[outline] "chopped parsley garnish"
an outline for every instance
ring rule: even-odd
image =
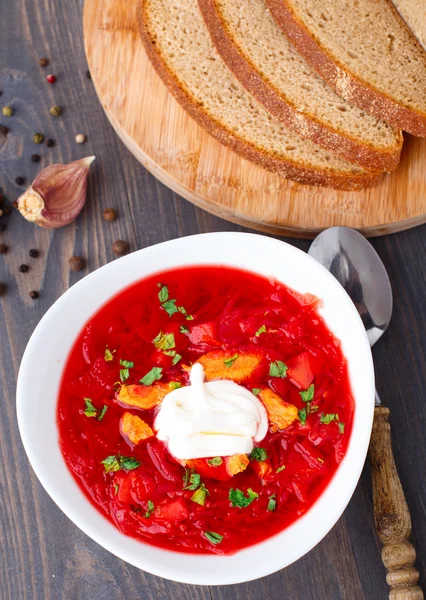
[[[86,417],[96,417],[98,421],[101,421],[105,415],[106,412],[108,408],[109,407],[105,404],[101,410],[96,409],[93,404],[90,398],[84,398],[85,406],[85,408],[84,413]]]
[[[129,369],[134,367],[134,363],[130,361],[123,360],[121,359],[119,364],[125,368],[120,370],[120,379],[123,383],[129,379],[130,373]]]
[[[169,316],[171,316],[177,312],[178,312],[178,308],[176,306],[176,300],[172,299],[167,301],[162,304],[162,306]]]
[[[171,381],[173,382],[169,382],[169,388],[172,390],[178,389],[182,387],[182,386],[181,382],[175,381]]]
[[[156,349],[162,351],[169,350],[175,347],[175,339],[173,333],[163,334],[162,329],[157,336],[153,339],[153,343]]]
[[[278,469],[277,467],[276,473],[279,473],[285,469],[286,467],[287,466],[284,465],[280,466]]]
[[[256,460],[260,462],[265,461],[268,457],[267,451],[263,448],[259,447],[254,447],[249,456],[250,461]]]
[[[176,353],[174,356],[173,361],[172,359],[172,364],[173,366],[177,364],[182,358],[182,356]]]
[[[163,370],[161,367],[153,367],[140,381],[141,384],[148,386],[153,384],[156,380],[160,380],[162,378],[162,374]]]
[[[205,502],[206,499],[209,494],[208,490],[206,489],[204,484],[201,484],[200,486],[194,493],[191,497],[191,500],[196,503],[202,506],[204,506]]]
[[[223,536],[217,533],[213,532],[205,531],[207,532],[204,532],[205,537],[213,544],[217,545],[218,544],[223,540]]]
[[[182,478],[183,480],[184,485],[184,489],[188,484],[191,471],[189,469],[185,468],[184,473]]]
[[[340,422],[338,423],[339,431],[342,435],[343,434],[345,430],[345,424],[344,422]]]
[[[267,326],[263,325],[256,331],[255,336],[259,337],[262,333],[266,333],[266,327]]]
[[[182,325],[181,325],[179,330],[180,332],[180,333],[184,334],[189,333],[189,329],[186,327]]]
[[[229,494],[229,499],[234,507],[244,508],[250,505],[254,500],[258,498],[258,494],[248,487],[247,494],[247,498],[244,494],[244,492],[238,489],[230,489]]]
[[[119,469],[132,470],[138,467],[141,463],[135,459],[131,457],[127,457],[119,455],[118,456],[112,455],[106,458],[100,463],[104,465],[104,472],[107,473],[118,471]]]
[[[339,421],[339,415],[336,413],[330,413],[326,414],[322,413],[320,417],[320,423],[325,424],[329,424],[334,421]]]
[[[184,489],[191,490],[195,490],[200,486],[201,482],[201,477],[200,475],[196,473],[192,473],[189,478],[189,484],[184,480],[185,481],[185,485]]]
[[[261,392],[261,388],[253,388],[252,390],[252,394],[256,396]]]
[[[107,362],[111,361],[114,359],[113,352],[115,352],[115,349],[112,353],[109,349],[107,345],[104,354],[104,360]]]
[[[148,508],[146,512],[145,513],[145,518],[150,518],[155,509],[154,503],[150,500],[148,500],[147,506]]]
[[[270,496],[268,503],[267,510],[271,512],[275,511],[276,507],[276,498],[275,494],[274,494]]]
[[[276,377],[285,378],[288,369],[287,365],[283,362],[279,360],[270,363],[270,367],[269,374],[272,377]]]
[[[305,406],[303,409],[298,410],[298,416],[300,421],[303,426],[306,425],[307,414],[307,410]]]
[[[211,466],[219,466],[223,463],[223,459],[220,457],[216,457],[209,460],[208,459],[208,464]]]
[[[229,358],[228,358],[223,361],[226,367],[229,368],[234,364],[238,357],[238,353],[236,353],[236,354]]]
[[[119,490],[119,486],[116,482],[114,485],[115,495],[117,495]]]
[[[310,402],[312,401],[314,397],[314,393],[315,389],[314,384],[311,384],[308,388],[307,390],[299,392],[300,395],[303,402]]]
[[[168,300],[169,295],[168,288],[167,286],[160,283],[156,285],[158,285],[161,288],[158,294],[158,296],[160,303],[163,303]]]
[[[169,299],[169,291],[167,286],[162,283],[157,284],[160,289],[158,296],[161,305],[166,312],[171,316],[177,312],[181,313],[185,316],[187,320],[193,320],[194,317],[188,314],[186,310],[183,306],[176,306],[176,299]]]

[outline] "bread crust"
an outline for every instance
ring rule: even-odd
[[[386,149],[378,149],[365,144],[349,135],[337,131],[313,115],[308,115],[299,111],[298,107],[285,98],[281,92],[271,84],[266,82],[249,60],[245,57],[222,20],[218,11],[216,0],[197,0],[213,42],[224,61],[240,82],[272,114],[289,128],[300,136],[308,139],[339,156],[349,161],[362,166],[371,171],[392,171],[398,167],[403,140],[401,131],[393,147]]]
[[[245,158],[275,173],[303,184],[321,186],[344,190],[359,190],[378,184],[383,174],[379,172],[349,173],[332,173],[279,158],[269,154],[240,138],[208,115],[190,96],[181,86],[178,79],[168,67],[160,52],[156,47],[147,25],[146,15],[149,8],[150,0],[139,0],[137,10],[137,17],[141,38],[148,56],[156,71],[175,98],[197,123],[207,130],[212,136]]]
[[[285,0],[264,0],[276,21],[300,53],[337,93],[346,100],[387,122],[413,135],[420,137],[426,137],[426,113],[405,107],[398,101],[393,99],[370,84],[362,80],[345,65],[341,64],[319,41],[312,36],[308,28],[297,16]],[[391,7],[397,19],[406,27],[390,0],[385,0]],[[417,40],[413,37],[413,42],[418,44]]]

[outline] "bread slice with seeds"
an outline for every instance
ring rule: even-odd
[[[321,0],[265,0],[277,22],[299,51],[335,90],[340,96],[380,118],[416,136],[426,136],[426,53],[408,29],[390,0],[338,0],[325,2]]]
[[[244,86],[274,115],[290,129],[302,137],[309,139],[340,156],[372,170],[392,170],[397,167],[402,144],[402,132],[340,98],[296,50],[272,17],[263,0],[198,0],[200,8],[216,48],[228,66]]]
[[[417,39],[424,49],[426,49],[426,5],[424,0],[392,0],[394,5],[405,22],[413,34]]]
[[[248,159],[283,176],[302,183],[354,190],[373,185],[381,179],[381,173],[370,172],[332,154],[309,140],[305,140],[289,130],[266,110],[239,82],[222,60],[212,42],[200,11],[197,0],[139,0],[138,15],[142,40],[152,64],[175,97],[194,119],[220,141]]]

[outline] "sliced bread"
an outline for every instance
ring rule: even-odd
[[[340,156],[372,170],[391,170],[397,167],[402,144],[402,135],[400,131],[340,98],[296,50],[272,17],[263,0],[197,0],[214,43],[220,55],[242,84],[274,115],[290,129],[302,137],[309,139]]]
[[[414,135],[426,137],[426,54],[400,17],[390,0],[319,0],[265,0],[275,19],[299,51],[324,78],[340,96],[386,121]]]
[[[248,159],[285,177],[304,183],[353,190],[373,185],[381,179],[381,173],[369,172],[361,167],[339,158],[310,141],[302,138],[285,128],[283,124],[272,116],[239,82],[224,63],[213,45],[196,0],[139,0],[138,15],[142,39],[149,57],[158,73],[175,97],[194,119],[220,141]]]
[[[426,5],[424,0],[392,0],[394,5],[405,22],[413,34],[421,44],[424,49],[426,49]]]

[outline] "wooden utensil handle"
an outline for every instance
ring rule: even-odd
[[[414,566],[416,555],[415,549],[409,540],[411,529],[411,518],[394,460],[391,443],[390,425],[388,421],[390,410],[381,406],[375,408],[375,415],[369,451],[372,467],[374,514],[377,532],[384,545],[382,552],[382,560],[388,572],[386,579],[391,589],[389,599],[394,600],[424,600],[424,593],[417,584],[420,575]]]

